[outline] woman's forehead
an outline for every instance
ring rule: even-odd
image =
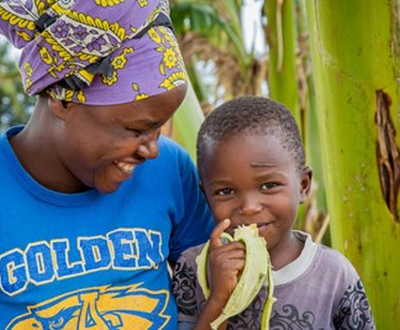
[[[155,127],[169,119],[171,117],[185,97],[186,90],[186,86],[181,86],[179,88],[138,101],[133,101],[121,104],[113,105],[92,106],[78,103],[74,104],[77,113],[91,121],[108,122],[122,124],[126,126],[135,125],[145,126],[149,128]]]

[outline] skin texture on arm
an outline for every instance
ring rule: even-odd
[[[196,330],[205,330],[212,329],[210,325],[222,312],[225,306],[236,286],[238,282],[238,277],[245,264],[245,250],[243,244],[238,242],[233,242],[226,244],[222,244],[220,237],[224,230],[230,226],[230,220],[226,219],[218,224],[213,231],[210,238],[210,246],[208,259],[208,263],[210,287],[210,295],[193,329]],[[217,330],[225,330],[228,322],[224,322]]]

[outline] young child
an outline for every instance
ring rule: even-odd
[[[232,100],[217,108],[206,118],[199,132],[197,150],[198,166],[204,191],[217,225],[210,238],[209,268],[209,282],[211,293],[207,302],[197,281],[195,257],[201,253],[203,245],[189,249],[179,259],[174,272],[173,289],[178,304],[180,329],[211,329],[210,324],[219,316],[237,283],[237,278],[245,264],[245,250],[241,243],[235,242],[223,245],[219,238],[223,231],[230,232],[239,225],[257,224],[259,233],[265,239],[272,263],[275,301],[269,323],[271,329],[375,329],[369,303],[359,276],[354,268],[346,258],[330,248],[314,243],[309,235],[303,232],[292,230],[300,204],[304,202],[309,192],[312,179],[312,170],[305,165],[304,150],[298,128],[292,115],[284,106],[266,98],[247,96]],[[246,310],[221,325],[219,329],[261,329],[261,317],[268,290],[265,286]]]

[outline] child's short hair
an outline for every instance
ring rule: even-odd
[[[294,118],[290,111],[283,105],[268,98],[253,96],[243,96],[227,102],[216,108],[207,116],[202,125],[198,134],[197,143],[197,160],[200,171],[204,160],[205,151],[210,143],[217,143],[226,138],[239,135],[273,135],[277,137],[281,143],[283,148],[287,150],[293,157],[299,170],[303,169],[305,165],[305,158],[304,149],[298,127]]]

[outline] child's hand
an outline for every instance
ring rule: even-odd
[[[230,219],[225,219],[216,226],[213,231],[210,238],[210,246],[208,262],[210,289],[210,299],[222,307],[224,307],[235,288],[238,282],[238,276],[244,268],[245,262],[245,248],[243,244],[238,242],[231,242],[226,244],[222,244],[220,236],[230,225]]]

